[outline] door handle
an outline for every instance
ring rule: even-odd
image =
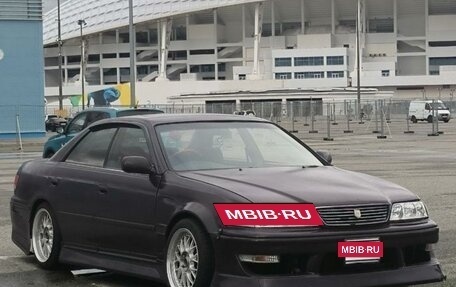
[[[105,195],[103,194],[107,194],[108,191],[107,188],[101,187],[99,189],[99,193]]]

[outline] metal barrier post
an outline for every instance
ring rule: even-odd
[[[348,104],[346,100],[344,100],[344,108],[347,120],[347,130],[344,130],[345,135],[346,134],[349,133],[353,133],[353,130],[350,130],[350,112],[348,106]]]
[[[308,121],[308,115],[307,110],[308,109],[304,110],[304,102],[301,102],[301,107],[302,113],[305,117],[305,121],[304,126],[309,126]],[[307,101],[306,104],[306,108],[308,104],[308,103]]]
[[[415,132],[410,130],[410,121],[408,112],[406,112],[406,118],[405,116],[407,130],[403,132],[405,133],[403,134],[414,134]]]
[[[378,134],[379,133],[378,112],[378,100],[375,100],[375,130],[371,133],[374,133]]]
[[[328,103],[327,106],[327,137],[324,138],[324,141],[332,141],[335,139],[331,138],[330,132],[331,126],[331,112],[332,108],[330,103]]]
[[[308,132],[312,134],[314,133],[318,133],[318,131],[314,129],[315,120],[314,113],[314,105],[312,99],[311,100],[310,105],[311,121],[311,130]]]
[[[18,150],[23,151],[23,147],[22,140],[20,124],[19,118],[19,114],[16,114],[16,130],[17,138],[19,146]]]
[[[390,99],[388,104],[387,111],[386,121],[387,123],[391,123],[391,114],[392,100]]]
[[[291,131],[289,132],[294,133],[298,133],[297,129],[296,131],[295,128],[295,123],[294,108],[293,101],[290,102],[291,116]]]
[[[428,134],[428,136],[439,136],[438,129],[438,127],[436,130],[436,109],[434,108],[435,104],[435,100],[433,100],[432,103],[432,133]]]
[[[380,100],[380,110],[381,126],[381,135],[377,136],[377,139],[386,139],[387,137],[384,133],[384,101],[382,100]]]
[[[333,121],[332,125],[338,125],[337,121],[336,110],[336,104],[334,103],[333,102],[332,107]]]

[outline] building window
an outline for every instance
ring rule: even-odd
[[[295,57],[294,60],[295,66],[323,66],[324,64],[324,57]]]
[[[438,70],[430,70],[430,75],[440,75],[440,71]]]
[[[130,53],[119,53],[119,58],[129,58],[130,57]]]
[[[102,54],[102,58],[105,59],[110,59],[117,58],[117,54],[113,53],[109,53],[105,54]]]
[[[389,77],[390,75],[390,70],[382,70],[382,77]]]
[[[215,54],[215,50],[213,49],[206,49],[202,50],[192,50],[190,51],[190,55],[206,55]]]
[[[201,65],[201,71],[202,73],[206,73],[215,72],[215,65],[205,64],[207,65]]]
[[[328,71],[327,74],[327,78],[343,78],[344,76],[344,72],[342,71]]]
[[[309,79],[320,78],[324,78],[324,72],[298,72],[296,73],[295,74],[295,79]]]
[[[275,73],[275,79],[281,80],[292,79],[292,74],[290,73]]]
[[[291,58],[275,58],[275,67],[288,67],[292,66],[292,63]]]
[[[344,65],[344,57],[342,56],[328,56],[327,59],[327,65]]]

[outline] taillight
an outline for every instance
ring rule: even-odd
[[[14,184],[14,191],[16,188],[17,184],[19,180],[19,176],[17,173],[16,176],[15,175],[13,186]]]

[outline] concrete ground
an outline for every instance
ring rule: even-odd
[[[412,135],[402,133],[406,124],[399,119],[390,125],[392,137],[380,140],[370,130],[373,125],[359,125],[353,122],[352,127],[356,132],[352,135],[347,135],[342,132],[346,127],[341,124],[332,127],[335,141],[327,142],[322,140],[325,126],[320,121],[319,134],[308,134],[309,128],[304,126],[304,120],[295,123],[299,132],[295,134],[315,149],[325,149],[332,153],[335,165],[346,169],[363,172],[389,180],[408,188],[419,195],[427,205],[430,215],[440,226],[440,241],[436,249],[436,253],[448,277],[446,283],[432,284],[425,286],[456,286],[456,220],[456,138],[456,121],[440,125],[445,134],[437,137],[426,136],[431,129],[431,124],[420,123],[411,127],[417,132]],[[161,286],[148,281],[110,273],[85,276],[74,276],[69,271],[65,270],[51,272],[38,269],[33,262],[33,258],[25,256],[10,240],[11,228],[9,216],[9,200],[12,194],[12,183],[16,171],[22,162],[40,157],[41,142],[24,145],[24,153],[14,153],[13,145],[0,141],[0,286],[16,287],[29,286],[101,286],[105,287],[118,286]],[[291,127],[291,123],[281,122],[285,127]]]

